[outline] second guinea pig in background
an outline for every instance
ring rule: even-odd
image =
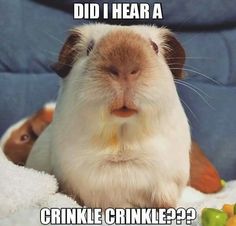
[[[189,178],[190,165],[189,156],[191,141],[188,121],[181,104],[175,87],[174,78],[181,78],[184,61],[184,49],[169,30],[152,26],[122,26],[98,24],[92,24],[73,29],[61,51],[58,62],[55,68],[57,72],[63,79],[53,121],[36,142],[27,162],[27,166],[54,174],[59,182],[61,190],[77,199],[79,203],[88,207],[97,207],[101,208],[114,207],[175,207],[178,199]],[[178,64],[179,69],[171,70],[170,64]]]

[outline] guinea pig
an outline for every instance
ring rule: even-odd
[[[91,24],[73,28],[60,53],[58,62],[54,67],[58,75],[62,78],[62,82],[52,123],[46,128],[33,147],[26,164],[27,166],[53,174],[58,178],[61,191],[72,196],[82,205],[93,208],[100,208],[104,209],[108,207],[120,208],[139,207],[144,208],[175,207],[183,188],[188,184],[190,169],[189,155],[191,143],[189,124],[177,93],[174,78],[183,78],[182,69],[184,62],[185,52],[181,45],[169,30],[152,26],[125,26],[98,24]],[[178,70],[171,69],[171,64],[178,64]]]
[[[4,134],[2,140],[0,140],[0,144],[2,145],[4,152],[7,156],[9,160],[19,165],[24,165],[34,143],[44,130],[48,126],[52,120],[53,115],[55,107],[55,103],[48,103],[35,114],[26,118],[21,120],[15,124],[9,127]],[[221,179],[217,170],[214,166],[209,160],[200,147],[196,142],[192,140],[190,158],[190,177],[188,185],[204,193],[213,193],[217,192],[222,189]]]
[[[43,130],[45,129],[52,120],[53,113],[55,108],[55,103],[47,103],[43,108],[36,113],[31,116],[25,118],[16,123],[7,129],[3,135],[0,141],[0,145],[3,151],[9,160],[19,165],[25,165],[26,160],[31,150],[34,143]]]

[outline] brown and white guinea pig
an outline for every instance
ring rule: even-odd
[[[79,203],[88,207],[96,207],[100,208],[115,207],[175,207],[178,199],[189,178],[190,165],[189,156],[191,142],[189,125],[175,87],[174,78],[182,78],[182,70],[172,70],[168,64],[176,63],[181,68],[184,62],[184,49],[169,30],[152,26],[124,26],[97,24],[90,24],[73,29],[61,51],[58,64],[54,68],[63,79],[53,120],[35,143],[27,161],[26,166],[46,171],[55,175],[59,182],[61,190],[77,199]]]
[[[0,145],[3,151],[8,158],[10,160],[16,164],[20,165],[24,165],[34,143],[43,130],[47,127],[49,123],[51,123],[55,107],[55,103],[47,103],[44,107],[33,115],[25,118],[21,120],[7,129],[3,135],[0,141]]]

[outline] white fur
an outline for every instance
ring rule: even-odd
[[[176,91],[172,75],[166,63],[161,49],[156,59],[158,68],[155,72],[159,77],[148,83],[148,88],[140,87],[140,92],[144,95],[135,94],[134,99],[135,103],[142,108],[139,114],[125,119],[118,119],[107,112],[105,107],[110,100],[108,90],[91,86],[88,73],[84,76],[87,57],[83,57],[76,61],[69,75],[64,79],[58,100],[53,122],[45,131],[35,144],[27,162],[28,166],[55,174],[62,188],[83,200],[87,206],[96,207],[145,207],[167,205],[174,206],[189,178],[189,163],[190,135],[188,122]],[[121,26],[97,25],[89,25],[79,28],[86,39],[94,38],[96,43],[111,30],[120,29]],[[131,29],[147,39],[151,39],[161,46],[164,41],[163,30],[148,26],[130,26],[121,29]],[[107,146],[105,141],[111,139],[115,133],[119,138],[119,145]]]
[[[49,102],[45,104],[43,108],[51,110],[54,110],[56,106],[56,103],[54,102]]]

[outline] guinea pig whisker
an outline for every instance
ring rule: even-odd
[[[156,102],[154,101],[150,98],[147,97],[149,96],[142,94],[144,93],[138,90],[136,90],[136,94],[141,97],[149,104],[155,107],[156,106]]]
[[[52,63],[58,63],[62,65],[73,67],[73,64],[67,64],[56,61],[58,60],[52,59],[47,59]]]
[[[51,38],[55,40],[61,44],[64,45],[64,42],[56,37],[56,36],[53,35],[48,33],[49,32],[43,32]]]
[[[67,66],[72,68],[73,66],[73,64],[69,64],[58,62],[55,63],[62,65]],[[51,60],[54,64],[55,62],[55,61],[56,60]]]
[[[196,71],[199,72],[197,70],[199,69],[195,67],[193,67],[193,66],[188,64],[184,64],[185,68],[184,66],[183,70],[186,69],[190,69],[191,70],[192,69]],[[182,67],[182,64],[178,63],[171,63],[167,65],[171,68],[170,66],[173,65],[177,65],[181,66],[181,68],[178,69],[181,69]],[[188,68],[186,68],[187,65]]]
[[[188,64],[184,64],[185,67],[184,68],[188,69],[192,69],[197,71],[198,69],[199,68],[193,67],[193,66]],[[182,67],[182,64],[174,63],[172,64],[167,64],[170,65],[181,65]],[[188,68],[186,68],[187,65]]]
[[[183,66],[186,66],[182,69],[184,70],[185,68],[186,70],[189,69],[189,70],[194,69],[197,73],[198,71],[197,72],[198,68],[191,66],[193,65],[188,65],[186,64]],[[173,65],[181,65],[183,64],[173,63],[172,64],[168,64],[168,66]],[[221,83],[216,80],[214,81],[218,83],[221,85],[223,85]],[[206,77],[206,78],[211,80],[209,76],[208,78],[208,76],[204,74]],[[186,68],[187,65],[188,68]],[[206,92],[205,94],[207,95]],[[181,81],[183,81],[182,79]],[[202,92],[204,92],[203,90]]]
[[[196,115],[192,110],[188,104],[187,106],[187,104],[184,100],[180,98],[181,101],[188,111],[192,114],[195,119],[199,121],[199,119]]]
[[[209,76],[208,76],[205,74],[198,71],[186,68],[183,68],[183,70],[195,73],[202,76],[207,79],[213,82],[218,85],[222,85],[222,83],[218,81],[217,80],[212,78]]]
[[[198,95],[209,107],[215,110],[215,108],[209,104],[209,103],[204,96],[192,87],[186,84],[182,83],[179,81],[175,81],[175,83],[179,84],[188,88]]]
[[[190,59],[203,60],[207,59],[210,60],[214,60],[214,58],[210,57],[193,57],[189,56],[191,57],[175,57],[165,58],[168,59]]]
[[[58,64],[67,66],[72,67],[73,67],[73,64],[69,64],[58,62]]]
[[[198,70],[198,68],[194,67],[193,66],[188,64],[184,64],[184,65],[186,69],[186,65],[188,67],[187,70],[188,68],[191,69]],[[178,63],[171,63],[167,65],[169,66],[173,66],[174,65],[181,66],[182,68],[182,64]]]
[[[199,91],[198,93],[198,89],[197,91],[193,86],[188,85],[190,84],[182,83],[183,82],[179,80],[175,80],[175,83],[182,85],[189,88],[191,90],[198,94],[199,96],[205,99],[205,98]]]
[[[42,49],[44,50],[40,50],[47,53],[48,53],[52,55],[57,56],[60,54],[58,53],[46,50]]]
[[[197,71],[198,69],[199,68],[193,67],[193,66],[188,64],[184,64],[184,68],[187,69],[192,69]],[[182,64],[178,63],[172,63],[168,64],[168,66],[175,65],[180,65],[182,68]],[[187,65],[188,68],[186,68]]]
[[[213,82],[218,85],[222,85],[223,84],[218,81],[202,73],[195,70],[190,69],[186,68],[178,68],[174,67],[176,68],[170,68],[173,69],[181,69],[185,71],[194,73],[200,75],[209,80]]]
[[[173,79],[176,81],[178,81],[184,84],[186,84],[197,90],[207,97],[209,98],[213,98],[211,97],[204,91],[196,86],[193,85],[183,80]]]

